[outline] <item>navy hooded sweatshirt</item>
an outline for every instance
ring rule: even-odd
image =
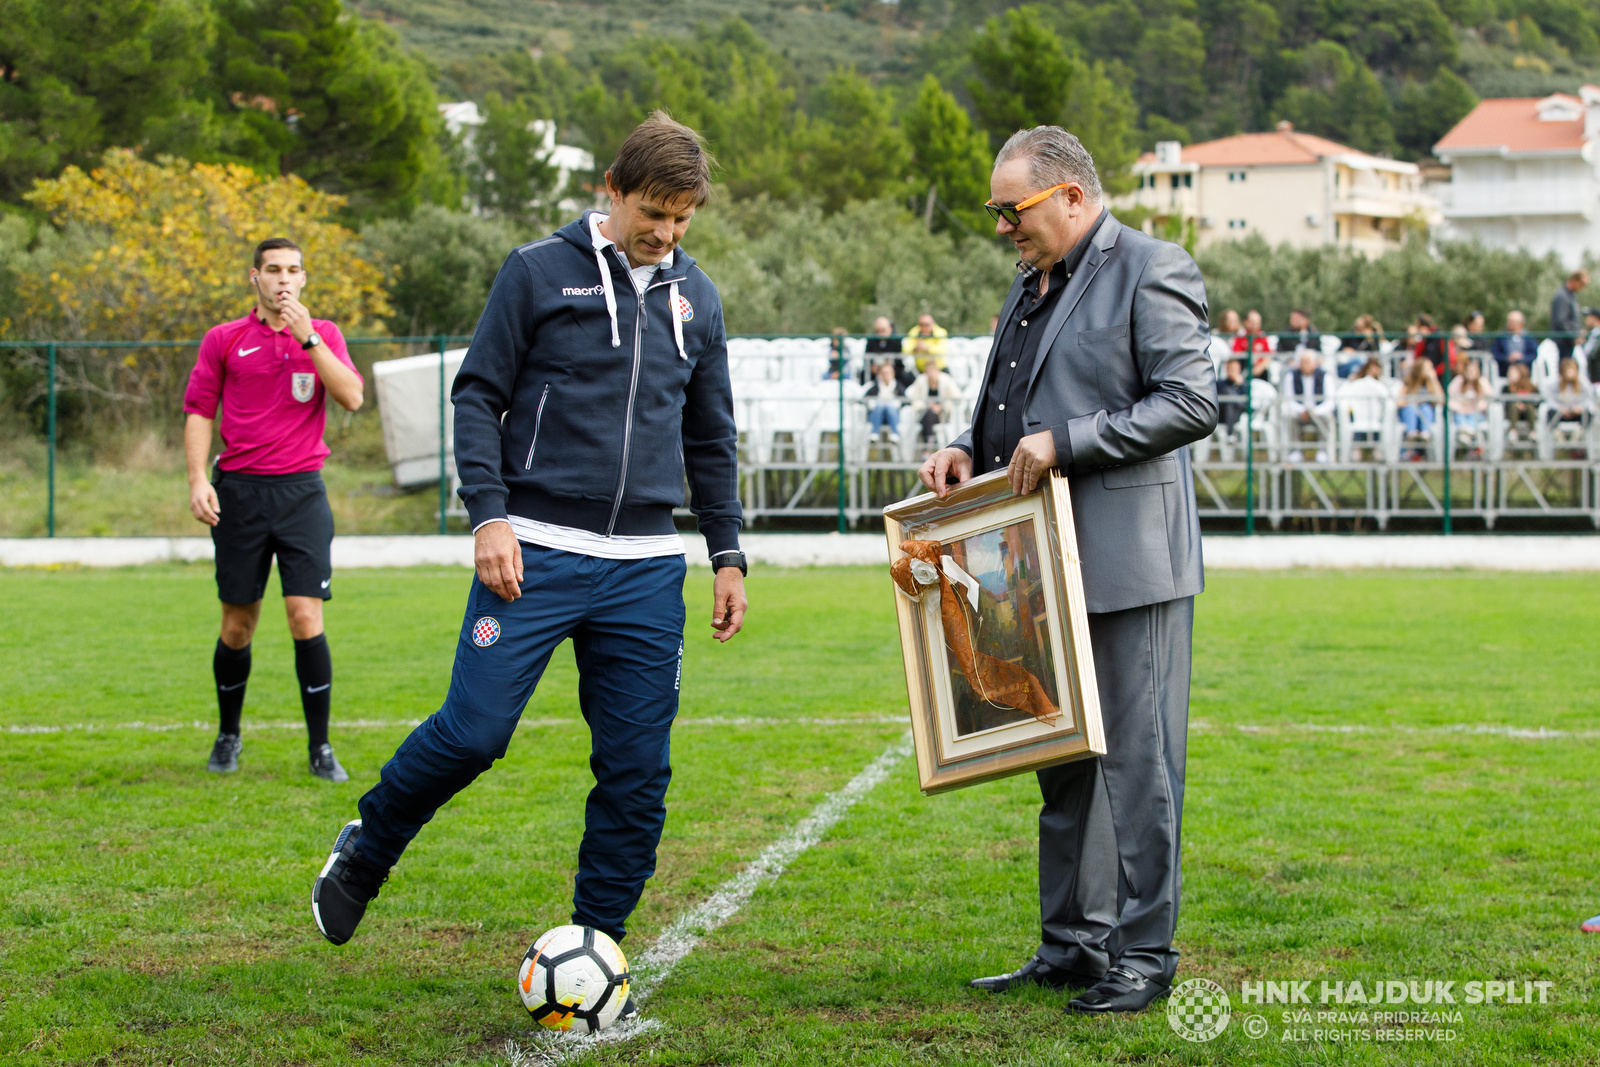
[[[461,481],[459,492],[474,527],[509,514],[611,536],[671,534],[675,529],[671,511],[682,503],[686,472],[692,508],[711,554],[736,550],[742,521],[736,459],[737,442],[721,304],[715,285],[679,247],[671,269],[658,270],[642,296],[635,287],[619,248],[594,249],[588,212],[552,236],[515,249],[502,266],[453,387],[455,453]]]

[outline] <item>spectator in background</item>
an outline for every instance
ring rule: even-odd
[[[1311,324],[1309,313],[1302,309],[1295,309],[1289,313],[1289,331],[1278,334],[1277,353],[1286,360],[1291,354],[1306,350],[1320,351],[1320,334],[1315,331]]]
[[[1507,439],[1510,444],[1524,444],[1533,442],[1538,408],[1537,402],[1505,402],[1505,414],[1507,422]],[[1501,392],[1501,396],[1522,396],[1537,397],[1537,391],[1533,385],[1527,363],[1518,362],[1509,364]]]
[[[1491,402],[1488,381],[1483,377],[1478,359],[1469,357],[1460,361],[1461,373],[1451,380],[1448,389],[1451,416],[1459,441],[1473,449],[1470,458],[1481,458],[1483,435]]]
[[[1576,359],[1568,357],[1560,360],[1558,377],[1555,382],[1547,383],[1546,397],[1552,407],[1547,414],[1551,423],[1575,424],[1586,430],[1591,421],[1594,408],[1594,399],[1589,390],[1585,388]]]
[[[1585,270],[1579,269],[1570,274],[1552,297],[1550,313],[1550,330],[1557,345],[1561,360],[1570,357],[1575,346],[1575,336],[1579,329],[1580,309],[1575,295],[1589,285],[1589,276]]]
[[[1508,313],[1506,321],[1506,334],[1496,338],[1491,348],[1491,353],[1502,377],[1508,376],[1509,366],[1518,363],[1531,366],[1535,355],[1535,341],[1525,332],[1525,318],[1521,310],[1513,310]]]
[[[1409,442],[1430,442],[1437,417],[1437,406],[1444,398],[1432,361],[1423,358],[1413,360],[1408,364],[1402,384],[1396,399],[1400,421]],[[1425,449],[1413,448],[1402,458],[1421,459],[1425,453]]]
[[[881,316],[874,320],[872,334],[866,341],[865,350],[867,359],[857,379],[865,386],[876,378],[876,369],[879,363],[892,362],[897,381],[903,386],[908,385],[916,376],[906,367],[904,359],[899,357],[902,350],[902,339],[895,335],[893,324],[889,318]]]
[[[1366,358],[1381,351],[1382,335],[1381,327],[1371,315],[1358,315],[1354,322],[1352,335],[1344,340],[1337,365],[1338,374],[1342,378],[1351,378],[1363,365]]]
[[[1419,313],[1413,323],[1408,333],[1412,340],[1413,357],[1424,359],[1432,364],[1435,375],[1443,374],[1451,354],[1451,343],[1448,335],[1439,330],[1434,320],[1426,313]]]
[[[1391,398],[1389,390],[1383,381],[1384,368],[1382,360],[1377,355],[1370,355],[1350,379],[1339,387],[1339,406],[1347,407],[1351,421],[1360,426],[1373,427],[1380,426]],[[1346,459],[1358,461],[1375,452],[1382,430],[1354,429],[1351,436],[1352,449]]]
[[[1228,359],[1224,366],[1224,372],[1217,385],[1219,405],[1219,422],[1230,437],[1246,410],[1246,392],[1248,384],[1245,378],[1242,359],[1236,356]]]
[[[886,430],[892,443],[900,443],[899,420],[904,389],[896,379],[893,365],[887,362],[878,364],[876,379],[862,395],[869,405],[869,423],[874,439]]]
[[[913,418],[919,426],[918,444],[930,452],[940,447],[935,430],[939,424],[952,421],[958,414],[962,390],[952,377],[942,373],[938,363],[930,361],[924,374],[920,375],[905,389],[904,397],[911,403]]]
[[[1284,380],[1284,413],[1291,420],[1290,443],[1313,439],[1316,443],[1316,462],[1328,462],[1327,444],[1333,439],[1334,401],[1331,378],[1321,366],[1318,351],[1311,349],[1301,349],[1298,364]],[[1301,460],[1301,452],[1295,448],[1289,454],[1290,462]]]
[[[947,347],[948,332],[936,324],[932,315],[925,312],[919,316],[917,325],[907,332],[903,349],[913,355],[917,372],[923,372],[931,359],[938,362],[942,370],[948,368],[944,358]]]
[[[1587,370],[1589,381],[1593,384],[1600,383],[1600,308],[1587,308],[1584,312],[1584,337],[1575,351],[1574,355]]]
[[[1468,342],[1465,347],[1472,349],[1482,349],[1486,347],[1487,343],[1484,335],[1486,327],[1484,314],[1478,310],[1472,310],[1467,315],[1463,324],[1468,335]]]
[[[1271,346],[1263,330],[1262,318],[1259,311],[1252,309],[1246,313],[1242,332],[1234,338],[1232,348],[1234,352],[1251,354],[1252,360],[1251,372],[1254,377],[1266,379],[1267,375],[1267,368],[1270,362]]]
[[[1227,308],[1221,314],[1216,335],[1225,339],[1230,343],[1243,332],[1243,326],[1238,312],[1231,308]]]

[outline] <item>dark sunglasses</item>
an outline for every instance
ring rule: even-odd
[[[1020,212],[1038,204],[1049,198],[1055,192],[1065,188],[1072,183],[1061,183],[1029,197],[1014,205],[997,205],[991,200],[985,203],[984,207],[994,221],[1004,218],[1012,226],[1020,226]]]

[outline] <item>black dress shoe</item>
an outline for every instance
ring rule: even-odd
[[[1053,989],[1076,988],[1086,988],[1094,985],[1100,980],[1098,976],[1053,966],[1035,955],[1019,970],[1005,974],[974,979],[969,982],[970,988],[997,993],[1028,985],[1035,985]]]
[[[1075,1012],[1095,1014],[1136,1012],[1148,1007],[1152,1002],[1170,994],[1169,986],[1123,966],[1113,966],[1099,982],[1069,1003],[1069,1009]]]

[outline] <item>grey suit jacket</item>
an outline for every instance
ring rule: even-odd
[[[1023,422],[1024,434],[1051,430],[1068,475],[1088,612],[1116,611],[1198,594],[1204,585],[1197,511],[1187,445],[1212,433],[1218,418],[1214,371],[1208,355],[1208,311],[1203,281],[1194,260],[1177,244],[1157,240],[1111,219],[1097,232],[1046,325],[1031,377]],[[973,454],[976,474],[1004,467],[1010,458],[976,455],[974,441],[981,441],[982,421],[1001,399],[989,396],[987,366],[971,428],[952,443]],[[1022,277],[1014,282],[1000,317],[1004,323],[1021,294]]]

